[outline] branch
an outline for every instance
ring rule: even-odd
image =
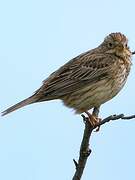
[[[86,163],[88,158],[91,153],[91,149],[89,147],[89,143],[92,131],[93,131],[93,128],[90,123],[88,119],[89,118],[87,118],[83,115],[82,115],[84,123],[85,123],[85,127],[82,141],[80,149],[80,153],[78,162],[77,162],[74,160],[73,159],[76,169],[76,171],[74,175],[72,180],[80,180],[82,176]],[[98,116],[99,112],[99,109],[94,108],[92,115],[97,116]]]
[[[82,141],[80,149],[79,158],[78,162],[75,160],[73,160],[75,165],[76,169],[75,173],[72,179],[73,180],[80,180],[82,176],[84,169],[86,165],[87,160],[89,156],[91,153],[91,149],[89,148],[90,138],[93,130],[112,120],[120,120],[118,119],[127,120],[134,119],[135,117],[135,115],[129,116],[124,116],[124,114],[121,114],[117,115],[112,115],[107,117],[100,122],[94,127],[93,128],[88,119],[88,118],[83,115],[82,115],[84,123],[85,123],[85,127]],[[94,108],[92,115],[96,116],[97,118],[99,113],[99,108]]]
[[[127,120],[134,119],[135,117],[135,115],[129,116],[124,116],[124,114],[121,114],[117,115],[112,115],[107,117],[97,124],[94,128],[94,129],[98,126],[100,126],[112,120],[120,120],[118,119]]]

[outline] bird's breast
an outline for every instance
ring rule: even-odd
[[[127,77],[130,71],[130,64],[126,64],[122,61],[120,59],[120,61],[115,63],[110,70],[110,72],[107,77],[92,84],[88,85],[73,93],[67,96],[64,102],[65,104],[66,105],[75,109],[76,111],[76,113],[81,113],[90,109],[94,107],[100,106],[102,104],[108,101],[118,94],[119,92],[123,87],[127,79]]]

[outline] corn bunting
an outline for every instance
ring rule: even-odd
[[[124,34],[117,32],[119,33],[112,33],[108,35],[100,45],[96,48],[83,53],[76,57],[71,60],[54,72],[46,79],[43,81],[43,85],[31,96],[15,105],[2,112],[2,115],[5,115],[22,107],[33,103],[52,100],[57,99],[61,99],[67,107],[74,108],[75,112],[80,114],[84,112],[90,117],[91,117],[90,113],[87,111],[93,108],[99,108],[101,104],[102,104],[108,101],[118,94],[123,87],[126,81],[130,71],[131,65],[131,59],[132,53],[128,46],[128,40]],[[91,123],[94,124],[96,120],[91,118]]]

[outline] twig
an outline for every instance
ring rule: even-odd
[[[76,160],[74,159],[73,158],[74,165],[75,163],[76,171],[78,167],[78,164]]]
[[[127,120],[134,119],[135,117],[135,115],[129,116],[124,116],[124,114],[120,114],[118,115],[114,115],[108,116],[108,117],[104,119],[94,127],[94,129],[97,128],[97,127],[102,125],[112,120],[120,120],[118,119]]]
[[[135,54],[135,50],[133,53],[132,51],[132,55],[134,55]]]
[[[87,160],[89,156],[91,153],[91,149],[89,147],[90,138],[93,130],[98,127],[101,126],[106,123],[112,120],[120,120],[118,119],[127,120],[134,119],[135,117],[135,115],[129,116],[124,116],[124,114],[121,114],[117,115],[112,115],[107,117],[100,122],[94,127],[93,128],[88,120],[88,118],[83,115],[82,114],[83,120],[85,123],[85,127],[82,141],[80,149],[79,159],[78,162],[75,160],[73,160],[75,165],[76,169],[75,173],[72,179],[73,180],[80,180],[82,176],[84,169],[86,165]],[[94,108],[92,115],[96,116],[97,118],[99,113],[99,108]],[[134,53],[135,55],[135,52]]]

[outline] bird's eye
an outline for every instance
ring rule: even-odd
[[[126,43],[125,46],[126,49],[129,49],[128,43]]]
[[[109,48],[112,48],[113,46],[114,45],[110,42],[111,43],[108,43]]]

